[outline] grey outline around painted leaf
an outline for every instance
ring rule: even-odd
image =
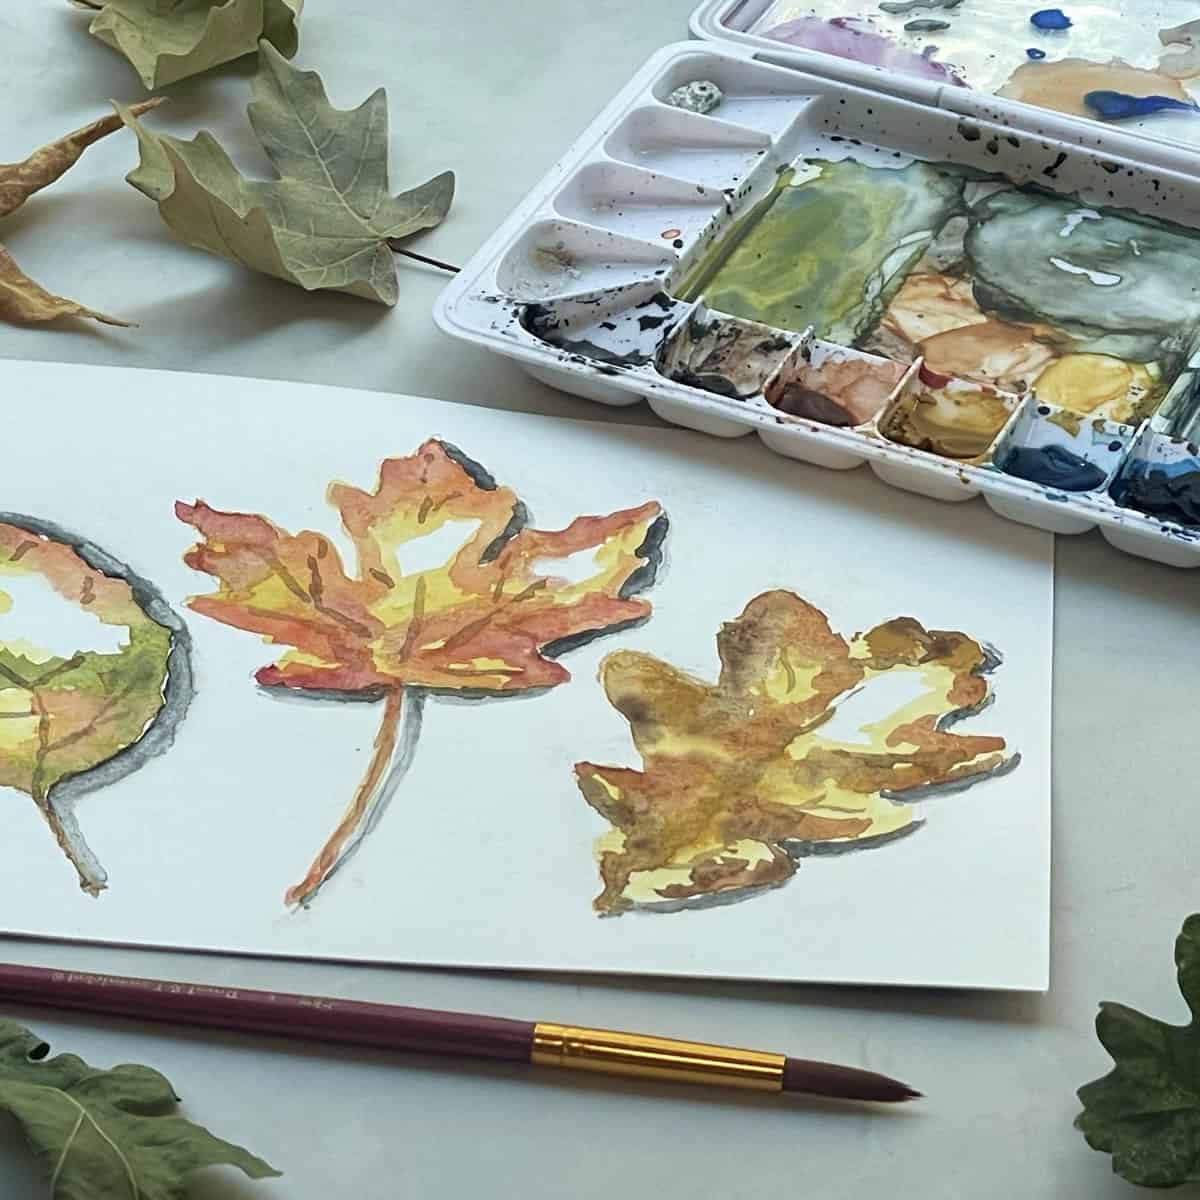
[[[108,875],[87,844],[74,811],[81,797],[119,782],[171,747],[195,693],[191,656],[192,642],[187,626],[154,585],[93,542],[50,521],[18,513],[0,512],[0,522],[69,547],[90,568],[128,585],[139,608],[155,623],[171,632],[171,645],[167,658],[162,707],[139,739],[89,769],[62,778],[48,789],[46,803],[57,818],[78,859],[82,889],[96,895],[107,886]]]

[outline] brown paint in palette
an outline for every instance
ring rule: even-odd
[[[944,457],[965,461],[977,460],[985,456],[1020,404],[1018,397],[1003,394],[988,386],[939,375],[922,366],[911,386],[880,423],[880,432],[889,440]]]
[[[860,426],[872,421],[883,409],[907,372],[903,364],[835,346],[807,342],[769,381],[764,390],[765,399],[775,409],[790,416],[839,427]]]

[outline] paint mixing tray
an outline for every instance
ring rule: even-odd
[[[1117,548],[1174,565],[1200,566],[1200,175],[1180,148],[1074,118],[992,101],[1003,121],[975,118],[938,106],[941,85],[913,79],[887,86],[758,60],[753,47],[690,43],[665,47],[648,62],[445,290],[434,313],[444,331],[507,355],[546,383],[613,406],[646,401],[665,420],[723,438],[755,433],[774,452],[830,468],[868,467],[888,483],[948,502],[982,497],[1001,515],[1065,535],[1097,527]]]
[[[830,57],[837,59],[844,78],[909,95],[908,86],[923,84],[947,88],[941,104],[967,115],[987,116],[995,110],[989,92],[1022,105],[1034,105],[1094,120],[1117,121],[1125,131],[1200,146],[1200,24],[1196,7],[1190,0],[1090,0],[1086,4],[1051,0],[856,0],[852,3],[817,0],[704,0],[692,16],[691,29],[696,36],[749,47],[761,57],[827,73]]]

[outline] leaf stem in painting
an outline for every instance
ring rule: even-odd
[[[312,899],[340,861],[347,844],[367,818],[377,791],[383,781],[396,750],[403,705],[404,687],[398,686],[387,690],[382,722],[376,735],[372,758],[344,816],[313,862],[303,880],[286,893],[285,900],[289,905],[305,904]]]
[[[460,273],[461,268],[429,256],[424,255],[417,252],[401,248],[398,239],[388,239],[388,246],[394,253],[454,274]]]

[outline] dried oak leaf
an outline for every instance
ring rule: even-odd
[[[188,565],[219,580],[219,591],[188,600],[195,612],[294,648],[255,675],[261,686],[386,699],[374,755],[348,812],[302,882],[288,892],[288,902],[306,902],[358,843],[348,844],[357,831],[370,829],[373,815],[388,794],[385,779],[397,750],[402,698],[406,689],[483,696],[552,687],[571,678],[556,656],[592,637],[645,620],[651,605],[633,594],[653,583],[667,521],[656,501],[603,516],[581,516],[559,531],[532,529],[518,496],[451,445],[430,439],[409,457],[385,460],[374,492],[334,483],[327,493],[356,549],[357,572],[349,576],[333,543],[319,532],[288,533],[261,516],[217,511],[201,501],[175,506],[178,517],[198,530],[205,539],[184,557]],[[587,556],[576,582],[553,572],[556,562]]]
[[[276,1170],[241,1147],[221,1139],[173,1112],[179,1103],[167,1078],[149,1067],[124,1064],[109,1070],[94,1069],[74,1054],[47,1058],[50,1047],[33,1033],[10,1021],[0,1021],[0,1111],[15,1118],[50,1185],[52,1200],[96,1200],[100,1197],[139,1200],[183,1200],[191,1172],[210,1166],[232,1165],[254,1180],[280,1176]]]
[[[752,891],[781,884],[797,871],[796,857],[817,851],[873,845],[916,828],[912,807],[896,801],[938,786],[963,786],[1018,761],[1006,756],[1004,738],[952,734],[946,726],[980,709],[989,698],[985,674],[998,660],[963,632],[928,631],[912,618],[896,618],[848,642],[832,631],[824,613],[791,592],[778,590],[752,598],[739,618],[723,625],[716,639],[722,670],[715,686],[642,652],[620,651],[605,658],[600,674],[608,699],[628,721],[645,770],[577,763],[576,778],[586,801],[616,828],[601,841],[599,913],[616,914],[635,907],[664,910],[739,898]],[[888,694],[884,711],[844,740],[822,731],[851,697],[870,697],[879,680],[908,676],[912,685],[899,704]]]
[[[255,52],[260,40],[267,41],[290,59],[299,46],[297,24],[304,0],[72,0],[77,6],[97,11],[88,32],[124,55],[132,63],[147,90],[154,90]]]
[[[22,206],[30,196],[54,182],[76,162],[89,145],[122,128],[122,118],[111,115],[95,121],[41,148],[21,162],[0,164],[0,219]],[[132,323],[109,316],[47,291],[24,273],[4,246],[0,243],[0,319],[18,323],[40,323],[66,316],[90,318],[110,325],[127,326]],[[128,111],[135,116],[156,107],[162,101],[157,98],[131,107]]]
[[[159,594],[102,551],[44,522],[0,513],[0,784],[31,796],[78,875],[81,888],[95,896],[106,886],[107,875],[86,844],[73,812],[75,798],[136,769],[147,758],[167,748],[190,697],[186,631]],[[166,719],[152,737],[151,730],[165,715]]]
[[[1116,1064],[1107,1076],[1080,1087],[1078,1097],[1085,1109],[1074,1122],[1092,1148],[1112,1154],[1112,1170],[1133,1184],[1149,1187],[1170,1187],[1200,1180],[1200,913],[1187,917],[1174,947],[1179,989],[1193,1017],[1187,1025],[1169,1025],[1118,1003],[1102,1002],[1096,1021],[1097,1036]]]
[[[295,69],[264,41],[248,115],[257,137],[281,177],[271,182],[245,180],[212,135],[202,131],[190,142],[150,132],[129,109],[117,108],[138,137],[142,160],[127,181],[158,204],[161,217],[182,242],[310,290],[327,289],[346,292],[392,306],[399,296],[390,242],[439,224],[448,211],[454,192],[454,174],[448,171],[397,197],[388,194],[388,122],[386,92],[379,88],[359,108],[346,113],[330,106],[318,74]]]

